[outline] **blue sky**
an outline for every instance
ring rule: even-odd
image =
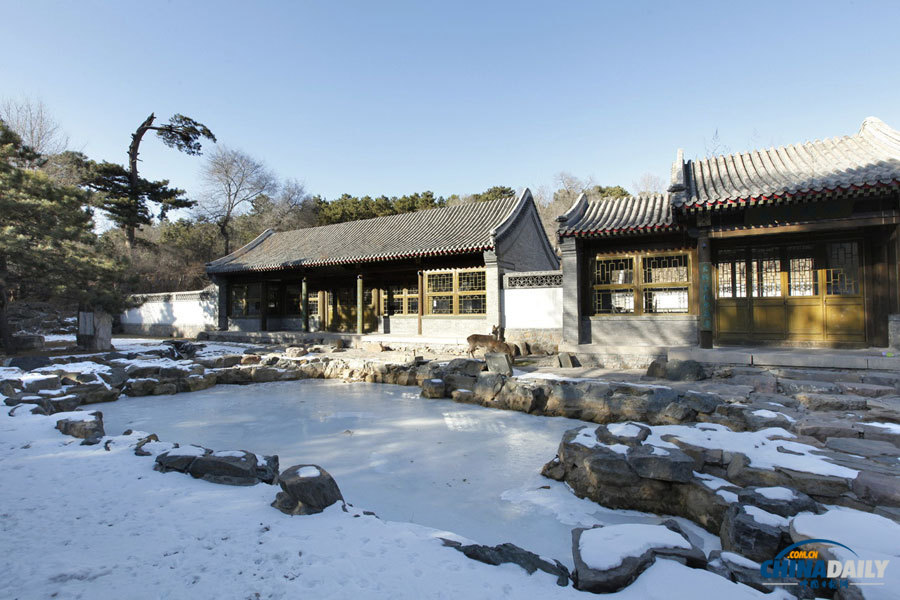
[[[209,125],[221,142],[257,156],[281,176],[302,179],[310,191],[333,199],[342,193],[396,195],[429,189],[440,195],[478,192],[492,185],[549,187],[560,170],[625,188],[647,171],[666,178],[677,147],[690,157],[701,156],[715,131],[732,151],[854,133],[866,116],[875,115],[900,129],[900,3],[896,2],[379,2],[57,2],[0,0],[4,24],[0,38],[0,97],[27,95],[44,101],[78,146],[93,158],[124,162],[130,132],[152,111],[164,118],[179,111]],[[201,160],[166,148],[154,137],[143,144],[142,174],[197,192]]]

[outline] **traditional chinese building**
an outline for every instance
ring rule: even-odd
[[[531,193],[527,190],[511,199],[461,205],[285,232],[265,231],[252,242],[229,255],[208,264],[207,271],[219,287],[219,328],[223,330],[264,331],[341,331],[361,333],[373,332],[410,335],[455,336],[490,332],[493,326],[501,324],[501,281],[505,272],[556,270],[560,264],[543,230]]]
[[[888,346],[888,315],[900,312],[898,288],[898,226],[900,216],[900,133],[875,118],[867,119],[856,135],[697,160],[685,160],[679,150],[668,194],[633,198],[600,198],[583,195],[559,220],[564,286],[563,338],[570,344],[650,346],[733,344],[766,344],[820,346]]]

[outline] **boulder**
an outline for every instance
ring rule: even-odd
[[[720,534],[723,550],[731,551],[758,562],[772,559],[782,547],[783,532],[781,527],[774,525],[774,520],[768,523],[758,521],[744,505],[734,504],[727,511],[721,527]]]
[[[23,380],[24,390],[26,392],[34,393],[43,390],[55,390],[61,388],[61,380],[59,376],[54,374],[33,375],[29,376]]]
[[[45,410],[48,406],[51,409],[47,413],[52,414],[60,412],[68,412],[76,410],[77,407],[81,405],[80,399],[74,395],[66,395],[49,398],[47,400]]]
[[[6,361],[6,366],[18,368],[24,371],[29,371],[51,365],[52,361],[47,357],[43,356],[23,356],[21,357],[14,357]]]
[[[817,512],[817,503],[806,494],[786,487],[776,486],[778,487],[747,487],[738,492],[739,501],[743,504],[755,506],[767,512],[784,517],[791,517],[799,513],[808,511]]]
[[[254,354],[246,354],[241,357],[240,364],[243,365],[253,365],[261,363],[261,356]]]
[[[474,394],[471,390],[461,389],[456,389],[451,393],[451,397],[454,401],[464,403],[470,403],[474,402]]]
[[[485,359],[488,371],[509,377],[513,375],[512,360],[509,354],[496,352],[485,353]]]
[[[153,388],[152,395],[171,395],[177,393],[177,384],[173,382],[169,382],[165,383],[159,383]]]
[[[90,383],[67,387],[66,393],[77,396],[82,404],[92,404],[116,401],[121,393],[119,388],[108,386],[102,383]]]
[[[575,366],[574,362],[575,360],[571,353],[565,352],[561,352],[557,354],[557,363],[559,367],[564,368],[572,368]]]
[[[465,358],[458,358],[450,361],[443,369],[445,374],[450,374],[454,373],[476,378],[478,377],[480,373],[486,369],[486,363],[481,360]]]
[[[456,541],[440,538],[444,545],[456,549],[471,559],[494,566],[506,563],[516,564],[526,570],[530,575],[539,570],[549,574],[557,578],[557,585],[564,587],[568,586],[569,580],[569,570],[556,559],[553,564],[538,555],[510,543],[506,543],[495,546],[488,546],[475,544],[465,545]]]
[[[276,381],[280,378],[281,374],[277,369],[271,367],[261,366],[255,366],[250,369],[250,378],[255,383],[260,383]]]
[[[444,398],[446,395],[446,386],[443,379],[431,378],[433,379],[426,379],[422,381],[422,389],[421,394],[423,397],[435,399],[440,398]]]
[[[665,378],[674,381],[698,381],[706,378],[704,370],[702,366],[699,362],[692,360],[675,360],[666,362],[665,371]]]
[[[380,353],[385,351],[384,345],[380,342],[363,342],[361,345],[362,350],[366,352],[373,353]]]
[[[300,346],[292,346],[285,349],[284,353],[287,357],[292,358],[299,358],[304,356],[308,353],[306,347]]]
[[[707,570],[737,583],[742,583],[768,594],[773,590],[771,580],[763,577],[760,572],[761,564],[732,552],[716,550],[709,553]]]
[[[683,402],[698,413],[708,414],[714,412],[719,405],[723,403],[722,399],[718,394],[695,391],[689,391],[684,394]]]
[[[102,413],[98,411],[89,413],[85,413],[82,418],[75,417],[59,419],[56,424],[56,429],[66,435],[96,442],[105,435],[102,418]]]
[[[477,375],[475,388],[473,390],[476,401],[482,404],[486,404],[492,401],[497,395],[503,386],[505,381],[505,376],[496,373],[482,372]]]
[[[219,451],[196,457],[190,464],[187,472],[194,477],[215,483],[230,485],[255,485],[259,480],[257,476],[257,458],[255,454],[244,451]]]
[[[647,438],[651,432],[650,428],[640,423],[617,423],[598,426],[594,433],[599,442],[609,445],[620,444],[631,447],[636,447],[641,445]]]
[[[14,334],[12,337],[12,342],[13,350],[17,352],[22,352],[42,350],[44,347],[44,338],[42,335],[32,334]]]
[[[686,483],[692,480],[695,463],[692,458],[680,450],[673,448],[663,448],[647,445],[641,445],[628,450],[626,458],[628,464],[641,478],[665,481]]]
[[[278,481],[282,491],[277,494],[272,506],[288,515],[305,515],[319,513],[336,502],[344,502],[342,495],[335,481],[327,471],[316,465],[296,465],[287,469],[280,474]]]
[[[155,469],[163,473],[171,471],[187,473],[191,465],[196,458],[203,456],[212,452],[211,450],[201,447],[192,445],[175,448],[171,450],[158,454],[155,459]]]
[[[660,379],[666,378],[666,371],[667,359],[654,359],[647,368],[646,376],[651,378]]]
[[[158,380],[151,378],[139,378],[129,380],[126,384],[125,391],[126,395],[135,397],[152,395],[155,388],[159,383]]]
[[[475,376],[471,376],[459,373],[445,373],[443,379],[446,385],[446,391],[451,392],[458,389],[474,390],[477,380]]]
[[[659,525],[636,523],[594,527],[590,529],[577,528],[572,531],[574,565],[573,579],[577,589],[597,593],[613,593],[629,585],[659,557],[674,560],[693,568],[702,568],[706,566],[706,554],[692,543],[674,520],[668,520]]]
[[[861,471],[852,484],[852,492],[862,500],[874,505],[879,505],[895,507],[900,507],[900,478],[893,476],[866,471]]]

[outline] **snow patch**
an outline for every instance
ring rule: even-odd
[[[798,496],[792,489],[776,486],[774,487],[766,487],[756,488],[755,492],[764,497],[771,500],[778,500],[789,501],[794,499]]]
[[[775,527],[787,527],[789,524],[789,519],[763,510],[757,507],[750,505],[745,505],[744,508],[745,512],[751,516],[756,522]]]
[[[610,569],[622,564],[625,558],[639,556],[651,548],[670,548],[691,549],[691,544],[679,534],[661,525],[637,524],[623,524],[591,529],[581,533],[579,548],[582,559],[589,568],[600,570]]]
[[[305,466],[298,470],[297,475],[301,478],[309,478],[320,477],[321,473],[319,469],[313,466]]]

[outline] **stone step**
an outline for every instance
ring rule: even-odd
[[[840,394],[844,391],[837,383],[818,380],[806,380],[784,379],[778,378],[778,386],[781,392],[788,395],[794,395],[802,393],[833,394]]]
[[[900,391],[900,373],[878,372],[866,372],[861,376],[861,380],[863,383],[880,385],[892,387],[899,391]],[[846,381],[854,381],[854,379],[843,379]]]
[[[897,393],[895,388],[887,386],[865,383],[860,383],[840,381],[836,383],[845,394],[854,394],[859,396],[863,396],[871,398],[893,395]]]
[[[795,398],[810,411],[846,411],[865,410],[867,407],[867,397],[850,394],[835,394],[808,392],[795,393]]]

